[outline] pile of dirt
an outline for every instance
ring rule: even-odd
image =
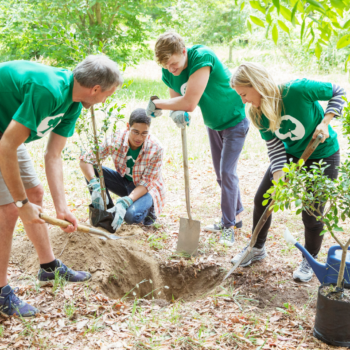
[[[157,261],[153,255],[151,250],[147,248],[141,239],[143,231],[140,227],[133,225],[123,225],[117,234],[121,236],[137,235],[133,238],[104,241],[92,235],[80,232],[72,234],[66,234],[59,228],[52,228],[49,234],[52,247],[56,257],[60,259],[68,266],[76,270],[90,271],[93,277],[90,286],[98,288],[110,298],[120,298],[131,292],[142,298],[146,296],[169,300],[173,299],[193,300],[204,295],[222,280],[222,273],[218,265],[196,268],[192,266],[169,267],[165,262]],[[35,249],[28,239],[18,238],[13,242],[11,261],[19,265],[22,270],[30,274],[37,275],[39,262]]]

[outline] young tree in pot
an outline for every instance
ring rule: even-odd
[[[120,106],[112,99],[108,99],[100,108],[96,108],[96,110],[100,110],[103,114],[102,124],[100,129],[98,129],[94,106],[90,108],[91,116],[91,124],[88,111],[84,111],[79,118],[76,124],[76,131],[79,137],[80,142],[76,141],[75,144],[79,147],[82,154],[92,149],[96,159],[96,164],[93,166],[96,167],[99,179],[95,180],[100,182],[101,193],[94,197],[94,191],[92,191],[92,203],[89,207],[89,215],[91,224],[96,227],[100,226],[112,233],[114,232],[113,228],[111,224],[114,218],[112,213],[107,212],[108,198],[106,194],[105,184],[103,175],[102,164],[100,157],[100,151],[99,146],[102,142],[103,138],[107,138],[107,132],[110,131],[115,132],[117,129],[117,123],[125,117],[121,112],[125,107],[125,105]]]
[[[350,157],[339,166],[339,178],[334,180],[329,179],[324,173],[326,167],[322,160],[314,164],[307,171],[302,162],[286,164],[283,170],[286,174],[286,181],[280,179],[278,183],[274,182],[274,187],[270,188],[264,196],[265,200],[263,204],[267,204],[270,198],[274,199],[275,203],[272,209],[276,212],[280,210],[290,209],[294,204],[297,215],[304,211],[324,224],[324,229],[321,234],[329,233],[340,247],[331,247],[328,256],[327,265],[323,265],[316,262],[299,243],[295,244],[304,254],[322,284],[319,289],[314,334],[317,338],[329,344],[350,347],[350,300],[349,295],[350,281],[349,272],[344,276],[345,269],[350,268],[350,262],[347,258],[348,249],[350,245],[350,237],[346,222],[350,219]],[[350,105],[345,108],[343,120],[343,130],[350,142]],[[339,257],[336,253],[336,249],[342,251],[339,263]],[[344,294],[344,284],[348,292]],[[327,281],[336,284],[335,288]],[[316,271],[323,268],[323,273]],[[334,270],[338,275],[333,277]],[[319,208],[324,207],[323,213]],[[332,262],[338,262],[334,266]]]

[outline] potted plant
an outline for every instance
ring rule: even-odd
[[[270,188],[264,196],[265,200],[263,204],[268,204],[270,197],[276,201],[271,208],[275,212],[296,207],[296,214],[300,214],[303,210],[324,224],[324,229],[320,235],[330,234],[338,245],[329,249],[327,264],[321,264],[315,261],[309,253],[291,236],[287,237],[290,242],[294,243],[303,253],[315,272],[321,283],[318,293],[316,316],[314,330],[314,336],[328,344],[350,347],[350,254],[348,250],[350,243],[350,230],[347,223],[350,218],[350,156],[339,167],[339,178],[334,180],[329,179],[324,173],[326,166],[322,160],[312,165],[307,171],[302,162],[286,164],[283,169],[286,174],[286,181],[281,179],[274,183],[274,187]],[[343,120],[343,131],[346,136],[350,142],[350,105],[345,108]],[[324,206],[324,212],[320,211],[320,206]]]
[[[84,110],[77,121],[75,129],[79,137],[80,142],[76,141],[75,143],[80,149],[80,153],[83,154],[92,149],[97,161],[94,166],[97,170],[99,175],[101,191],[101,195],[103,200],[103,209],[99,208],[94,208],[92,204],[89,205],[89,216],[91,225],[96,227],[100,226],[112,233],[114,233],[114,229],[111,225],[114,218],[112,213],[107,212],[107,198],[102,168],[102,164],[100,157],[99,146],[107,136],[108,132],[115,132],[117,129],[117,123],[125,117],[121,112],[125,108],[125,104],[120,106],[110,97],[103,105],[95,110],[102,112],[103,117],[100,128],[98,128],[98,124],[93,105],[90,109],[91,116],[89,116],[89,112]]]

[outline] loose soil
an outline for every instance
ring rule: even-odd
[[[130,296],[136,295],[141,298],[148,298],[155,297],[165,299],[169,301],[173,299],[194,300],[202,296],[222,281],[223,272],[217,264],[202,264],[200,268],[186,264],[173,266],[167,265],[166,261],[160,261],[155,258],[152,251],[141,240],[144,231],[138,226],[132,225],[124,225],[116,234],[120,236],[136,235],[135,238],[105,241],[86,233],[80,232],[68,235],[59,228],[52,228],[49,233],[50,239],[55,255],[61,259],[66,265],[76,270],[82,270],[89,271],[93,277],[90,286],[95,287],[111,298],[120,298],[132,292]],[[39,262],[35,249],[29,240],[17,239],[13,244],[11,260],[28,273],[35,276],[38,270]]]
[[[317,282],[315,278],[307,286],[296,283],[292,280],[292,268],[288,266],[277,268],[271,257],[248,268],[238,268],[230,279],[221,287],[219,286],[227,270],[231,267],[227,258],[218,257],[215,262],[195,264],[179,260],[173,261],[159,256],[144,243],[144,232],[141,227],[134,225],[123,225],[116,235],[125,236],[135,235],[135,237],[125,239],[104,241],[92,235],[80,232],[68,235],[59,228],[52,227],[49,234],[54,253],[68,266],[76,270],[85,270],[90,272],[93,277],[89,285],[111,298],[118,299],[127,295],[131,297],[163,299],[167,301],[176,300],[192,301],[200,299],[209,294],[225,294],[233,284],[235,293],[238,292],[248,298],[258,310],[282,308],[285,303],[298,306],[308,305],[311,309],[315,307],[316,298],[309,298],[317,292]],[[29,240],[18,237],[13,244],[11,261],[27,273],[36,276],[39,263],[35,249]]]
[[[350,303],[350,289],[344,288],[343,297],[340,298],[341,295],[338,293],[334,293],[336,288],[336,286],[330,285],[326,286],[323,286],[320,291],[321,294],[329,299],[333,300],[337,300],[345,302]],[[329,293],[334,292],[331,294]]]

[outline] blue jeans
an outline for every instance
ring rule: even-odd
[[[146,224],[150,224],[156,221],[156,216],[154,211],[153,200],[152,196],[147,192],[145,195],[141,197],[132,204],[128,209],[124,218],[124,220],[127,224],[131,224],[144,222]],[[121,176],[117,171],[111,169],[106,167],[102,167],[104,179],[105,179],[106,193],[109,199],[109,203],[107,209],[111,209],[114,205],[111,197],[109,191],[121,197],[128,196],[136,187],[134,183]],[[96,176],[98,176],[97,169],[94,169]]]
[[[249,120],[246,118],[235,126],[221,131],[216,131],[207,127],[213,163],[217,178],[217,182],[221,188],[221,198],[222,224],[227,228],[236,225],[236,216],[244,210],[240,195],[239,180],[237,173],[237,163],[245,141],[250,125]]]

